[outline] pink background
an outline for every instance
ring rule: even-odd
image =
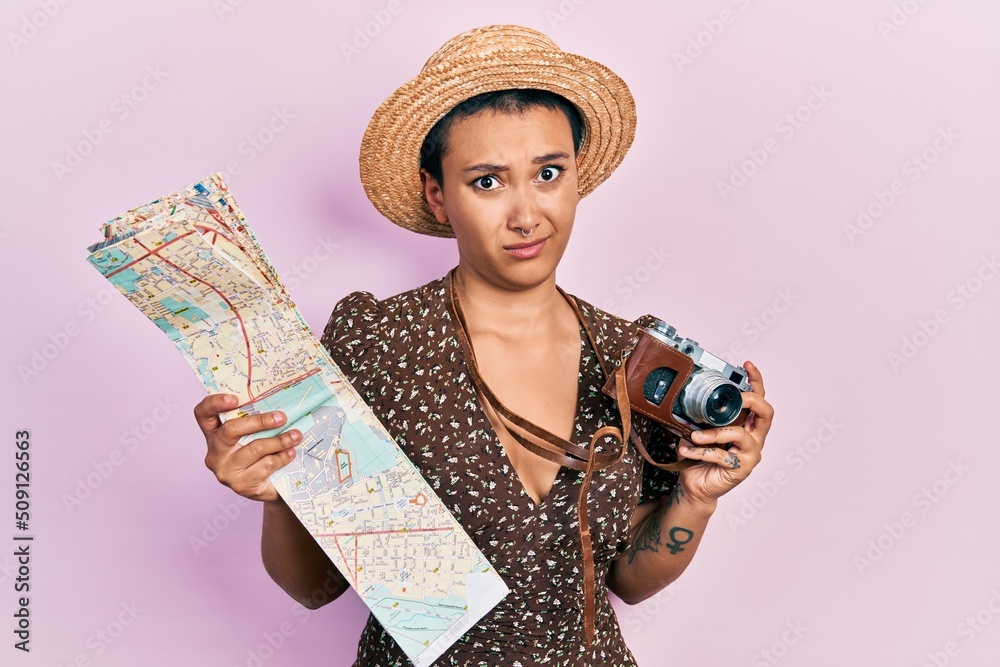
[[[366,199],[357,176],[358,145],[372,111],[445,40],[473,26],[508,22],[542,29],[563,48],[606,63],[628,82],[638,102],[636,143],[615,175],[579,206],[575,235],[558,275],[563,288],[621,315],[659,314],[712,351],[759,364],[778,418],[757,471],[723,500],[694,562],[677,584],[635,608],[616,602],[624,632],[641,665],[995,665],[1000,651],[996,429],[977,425],[996,413],[998,373],[998,204],[1000,5],[987,0],[803,2],[772,0],[654,3],[558,0],[486,3],[398,1],[344,3],[186,0],[181,2],[10,0],[0,12],[4,207],[0,230],[0,278],[4,300],[0,517],[0,662],[14,665],[254,665],[349,665],[367,612],[354,593],[306,615],[265,574],[259,558],[260,506],[244,506],[203,467],[204,443],[189,410],[203,396],[197,380],[161,334],[84,262],[103,220],[235,163],[229,184],[313,328],[321,329],[337,299],[358,288],[386,297],[443,275],[457,262],[454,241],[414,236],[383,220]],[[32,447],[32,653],[13,650],[13,433],[30,428]],[[269,125],[277,109],[286,118],[261,152],[244,143]],[[341,48],[367,26],[375,37],[348,58]],[[101,483],[72,508],[65,502],[88,477]],[[749,174],[724,200],[718,189],[737,169]],[[53,356],[36,376],[20,374],[43,349]],[[81,142],[86,155],[72,168],[53,167]],[[848,238],[861,206],[880,216]]]

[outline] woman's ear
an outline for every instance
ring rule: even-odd
[[[435,178],[426,170],[426,169],[422,168],[419,171],[425,198],[431,210],[440,224],[448,225],[448,220],[444,205],[442,188]]]

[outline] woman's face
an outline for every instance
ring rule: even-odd
[[[461,269],[472,271],[487,282],[506,289],[521,290],[538,285],[552,278],[569,240],[579,199],[576,162],[570,124],[561,110],[533,106],[521,115],[483,111],[453,123],[447,138],[448,150],[442,161],[444,190],[422,169],[422,176],[428,202],[438,221],[453,227],[458,243]],[[531,231],[530,237],[525,237],[520,230]]]

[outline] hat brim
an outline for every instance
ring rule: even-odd
[[[617,168],[634,139],[636,120],[635,102],[625,82],[604,65],[569,52],[522,48],[513,60],[510,54],[471,53],[425,69],[416,77],[397,89],[375,112],[362,139],[359,162],[361,180],[367,195],[379,212],[399,226],[432,236],[455,237],[451,227],[438,222],[427,204],[419,175],[420,149],[429,130],[456,105],[479,94],[509,89],[536,88],[562,95],[580,110],[586,126],[585,139],[577,155],[578,191],[581,198],[590,193]]]

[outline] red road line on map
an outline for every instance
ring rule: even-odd
[[[195,224],[194,227],[197,230],[203,230],[211,233],[214,235],[213,240],[213,245],[216,239],[216,238],[220,236],[234,245],[249,256],[245,248],[239,243],[225,234],[218,233],[218,230],[202,225]]]
[[[216,236],[220,236],[239,248],[248,258],[252,256],[243,245],[234,239],[224,234],[220,234],[217,230],[201,225],[194,224],[195,229],[200,229],[213,232]],[[215,209],[205,209],[223,228],[228,228]],[[264,271],[259,272],[273,288],[274,284]],[[200,206],[195,202],[186,199],[186,203],[192,206]]]
[[[238,409],[251,405],[272,395],[285,388],[313,375],[320,373],[320,369],[316,368],[308,372],[275,386],[251,400],[236,407]]]
[[[183,234],[165,242],[156,248],[151,250],[145,246],[137,239],[132,237],[135,242],[147,251],[147,254],[142,256],[127,264],[105,275],[105,278],[109,278],[139,262],[147,258],[152,255],[156,255],[165,247],[196,232],[192,231]]]
[[[238,321],[242,330],[244,339],[246,345],[247,361],[247,395],[252,399],[254,398],[251,391],[252,373],[252,367],[251,352],[248,334],[244,323],[241,316],[229,300],[217,287],[194,275],[164,257],[160,256],[159,259],[165,263],[173,267],[185,275],[205,285],[218,294],[227,305]],[[136,243],[148,251],[151,250],[136,239]]]
[[[191,206],[197,206],[204,209],[207,213],[221,225],[225,226],[225,222],[223,221],[221,216],[218,212],[214,207],[205,207],[190,199],[186,199],[185,203]]]
[[[323,534],[316,535],[316,537],[328,537],[351,536],[358,537],[364,535],[394,534],[428,532],[433,532],[450,531],[454,529],[450,527],[440,527],[436,528],[432,528],[397,530],[392,530],[374,531],[358,533],[353,533],[349,532],[345,533]]]
[[[348,561],[341,548],[338,541],[335,536],[334,541],[336,546],[344,562],[346,567],[349,567]],[[355,589],[357,586],[357,575],[356,570],[352,574],[352,579],[354,579],[354,583]],[[355,552],[357,552],[357,548]]]

